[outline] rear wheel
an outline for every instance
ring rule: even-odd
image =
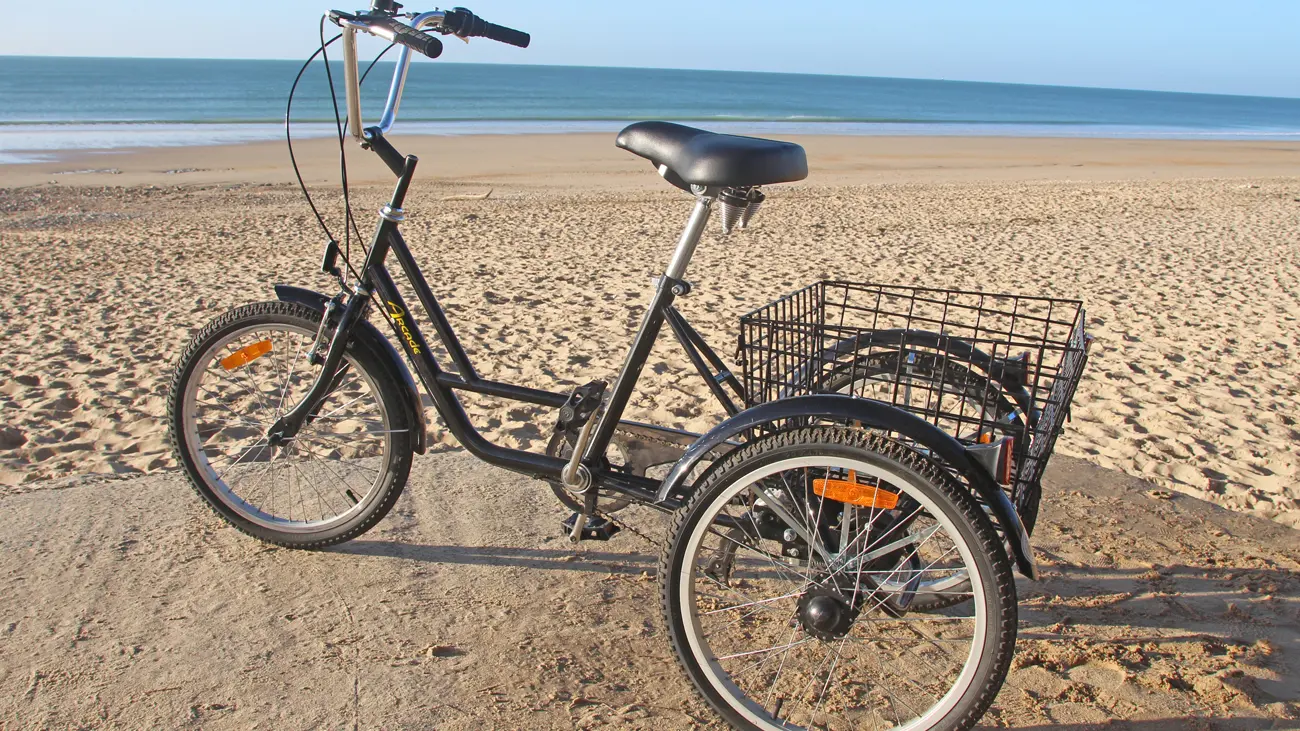
[[[191,340],[180,360],[170,393],[170,434],[175,454],[198,494],[225,520],[248,535],[285,547],[320,548],[353,539],[372,527],[392,508],[408,477],[413,449],[413,426],[404,402],[399,378],[383,358],[354,341],[348,348],[333,387],[296,436],[276,447],[267,440],[268,429],[307,394],[321,368],[310,360],[322,313],[294,303],[264,302],[236,308],[213,321]]]
[[[834,427],[812,427],[777,433],[738,448],[711,472],[674,521],[659,567],[664,610],[677,658],[697,690],[731,725],[745,729],[969,728],[983,715],[1001,687],[1014,649],[1017,613],[1011,566],[996,531],[973,498],[936,465],[904,445],[864,431]],[[909,612],[915,588],[940,562],[965,572],[970,600],[963,608],[929,615]],[[848,483],[875,502],[846,512],[844,503],[819,497],[827,485]]]

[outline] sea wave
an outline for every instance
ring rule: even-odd
[[[770,116],[737,114],[681,115],[596,116],[448,116],[402,116],[403,123],[559,123],[634,122],[652,118],[663,121],[702,123],[706,122],[840,124],[901,124],[1035,126],[1084,126],[1104,124],[1093,120],[1029,119],[1014,120],[970,118],[946,119],[919,117],[863,117],[788,115]],[[0,127],[27,126],[64,127],[94,125],[250,125],[283,124],[284,118],[131,119],[69,119],[47,120],[36,119],[0,120]],[[333,117],[310,118],[292,118],[292,124],[334,124]]]
[[[708,117],[679,120],[699,124],[720,132],[765,135],[850,135],[1071,137],[1152,139],[1300,140],[1300,129],[1214,129],[1098,124],[1094,123],[953,121],[824,120]],[[286,136],[283,121],[243,122],[134,122],[115,121],[96,123],[0,123],[0,163],[41,162],[82,150],[120,151],[126,148],[225,145],[280,140]],[[626,118],[550,119],[465,119],[401,120],[392,134],[445,136],[588,133],[614,133],[629,122]],[[295,121],[291,129],[295,139],[321,138],[337,134],[336,125],[331,121]]]

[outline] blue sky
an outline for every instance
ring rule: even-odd
[[[486,19],[533,33],[534,47],[522,51],[478,39],[470,46],[450,45],[443,58],[451,61],[691,68],[820,73],[1069,85],[1300,97],[1300,0],[1138,0],[1061,3],[1050,0],[929,0],[925,2],[724,0],[708,2],[580,2],[573,0],[461,0]],[[221,3],[65,0],[58,5],[60,22],[31,22],[6,35],[0,53],[22,55],[130,56],[224,58],[303,58],[317,43],[316,18],[331,6],[303,0],[225,0]],[[17,13],[17,0],[2,0]]]

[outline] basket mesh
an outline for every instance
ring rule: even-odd
[[[739,351],[748,405],[811,393],[840,392],[887,402],[935,425],[969,445],[1014,436],[1013,482],[1016,501],[1035,493],[1087,360],[1084,312],[1080,301],[920,287],[824,281],[803,288],[742,317]]]

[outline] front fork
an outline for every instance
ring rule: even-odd
[[[390,236],[404,217],[402,207],[419,159],[414,156],[401,157],[376,130],[366,141],[399,176],[389,204],[382,209],[372,243],[361,271],[361,278],[345,305],[324,359],[323,366],[307,395],[292,409],[277,420],[267,432],[268,443],[274,447],[294,438],[305,423],[315,414],[324,398],[337,386],[344,372],[341,368],[345,351],[357,323],[364,320],[373,288],[369,274],[381,267],[390,247]],[[322,334],[328,326],[328,307],[325,319],[322,323]]]
[[[323,366],[308,392],[295,406],[277,420],[268,430],[267,439],[270,446],[277,447],[297,436],[303,425],[310,422],[317,414],[326,397],[339,385],[347,373],[348,367],[343,358],[355,325],[364,319],[369,302],[370,289],[365,283],[358,285],[344,307],[323,359]],[[315,343],[309,357],[314,363],[321,362],[319,349],[338,301],[337,297],[327,305]]]

